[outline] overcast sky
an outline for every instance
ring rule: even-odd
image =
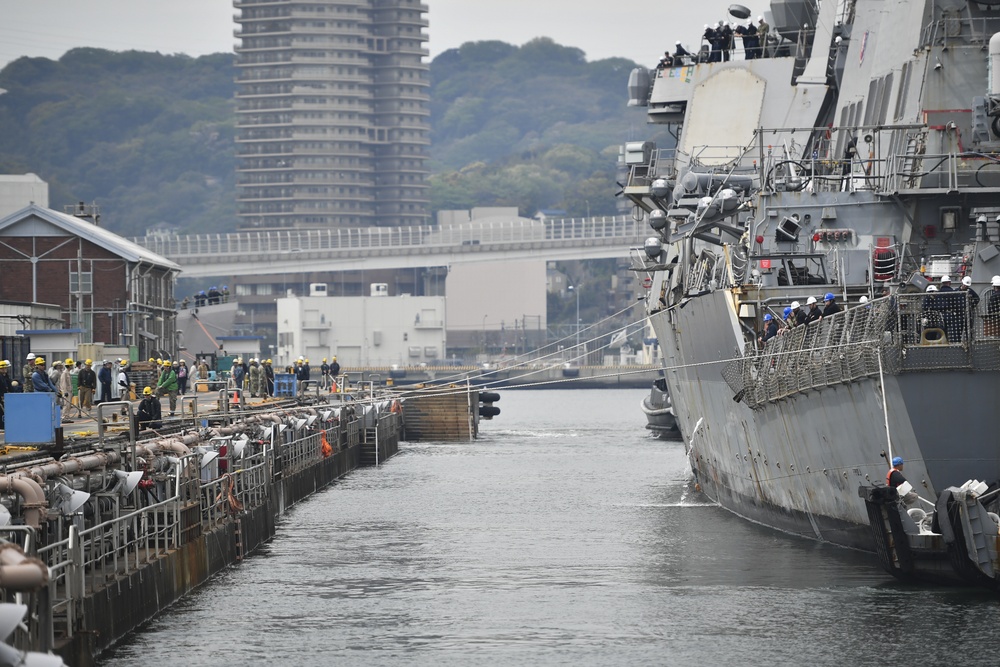
[[[704,23],[723,19],[731,0],[645,0],[425,0],[429,7],[429,48],[432,56],[468,41],[497,40],[519,45],[535,37],[546,36],[563,45],[581,48],[590,60],[621,56],[652,66],[666,48],[679,39],[689,46],[696,46]],[[57,59],[66,51],[77,46],[91,46],[117,50],[138,50],[195,55],[232,51],[235,8],[227,0],[0,0],[0,66],[21,56],[41,56]],[[756,14],[766,8],[763,0],[745,4]]]

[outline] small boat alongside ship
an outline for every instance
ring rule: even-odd
[[[641,408],[647,418],[646,428],[651,431],[658,437],[664,439],[680,439],[681,437],[674,413],[665,378],[658,378],[654,382],[648,395],[643,398]]]

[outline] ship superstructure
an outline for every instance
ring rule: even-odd
[[[902,456],[915,494],[933,501],[943,489],[973,480],[1000,481],[1000,457],[994,423],[1000,407],[1000,332],[991,304],[992,279],[1000,265],[1000,2],[798,0],[775,2],[764,16],[776,38],[752,59],[736,48],[730,61],[714,62],[708,50],[673,67],[633,71],[629,86],[630,104],[647,107],[650,122],[668,124],[678,141],[671,149],[636,142],[625,147],[629,176],[624,192],[648,220],[654,234],[634,256],[634,267],[652,278],[646,308],[662,349],[666,380],[696,479],[706,493],[737,514],[794,533],[865,549],[874,548],[868,513],[858,487],[884,484],[891,457]],[[832,295],[843,311],[762,341],[765,315],[783,321],[786,308]],[[962,278],[971,278],[972,290],[925,291],[945,287],[944,276],[958,289]],[[748,20],[750,11],[734,4],[732,16]]]

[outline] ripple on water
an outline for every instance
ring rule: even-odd
[[[872,556],[787,536],[741,520],[691,491],[683,445],[649,438],[639,404],[644,391],[502,391],[503,415],[483,425],[484,437],[475,443],[405,443],[400,454],[377,469],[359,470],[290,510],[279,522],[277,537],[251,558],[226,571],[120,644],[102,664],[113,666],[144,664],[224,665],[433,664],[437,667],[477,665],[797,664],[840,665],[902,661],[906,664],[994,663],[996,599],[977,591],[936,589],[899,585],[880,572]]]

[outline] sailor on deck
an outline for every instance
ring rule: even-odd
[[[841,307],[836,302],[834,293],[827,293],[824,298],[825,305],[823,312],[823,317],[828,317],[837,313],[841,312]]]
[[[769,340],[777,336],[778,330],[777,322],[769,312],[763,316],[765,330],[760,339],[761,344],[765,344]]]
[[[821,319],[824,313],[819,309],[816,297],[810,296],[807,300],[808,311],[806,315],[805,322],[806,324],[810,324]]]
[[[806,324],[808,315],[801,307],[800,303],[798,301],[794,301],[789,305],[792,309],[795,320],[795,326],[798,326]]]

